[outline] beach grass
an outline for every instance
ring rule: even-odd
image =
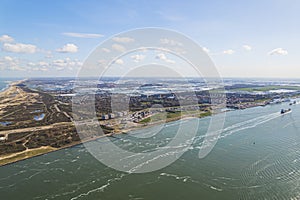
[[[12,163],[29,158],[40,155],[51,152],[54,150],[55,150],[55,148],[48,146],[43,146],[45,147],[35,148],[37,149],[32,149],[18,153],[16,153],[11,156],[4,157],[2,160],[0,157],[0,166],[10,163]]]

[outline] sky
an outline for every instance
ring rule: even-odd
[[[35,0],[19,1],[13,0],[2,0],[0,10],[0,77],[42,77],[61,76],[65,77],[76,76],[81,66],[95,48],[108,39],[121,32],[138,28],[149,27],[156,27],[169,29],[180,32],[197,42],[211,58],[215,64],[222,77],[266,77],[289,78],[300,78],[299,53],[300,37],[300,0],[255,0],[249,1],[227,0],[205,1],[197,0],[193,1],[171,0],[162,1],[158,0],[88,0],[84,1],[78,0],[47,0],[43,1]],[[153,57],[161,61],[170,62],[162,52]],[[115,63],[126,66],[125,59],[120,59]],[[140,60],[143,56],[130,55],[135,61]]]

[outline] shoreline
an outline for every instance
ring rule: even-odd
[[[10,87],[15,86],[24,82],[28,80],[29,79],[23,79],[21,80],[16,80],[8,81],[8,83],[6,83],[5,87],[1,89],[0,90],[0,94],[8,90]],[[7,82],[7,80],[3,81],[6,82]]]
[[[94,136],[90,138],[86,138],[86,139],[75,142],[59,148],[55,148],[50,146],[43,146],[36,148],[32,149],[28,149],[23,151],[10,154],[5,154],[7,155],[0,156],[0,167],[15,163],[21,161],[40,156],[68,148],[71,148],[78,145],[83,145],[88,142],[94,141],[105,137],[110,137],[114,135],[120,135],[133,134],[129,132],[140,130],[144,130],[143,129],[166,123],[176,122],[176,121],[193,119],[198,118],[202,118],[209,117],[211,116],[198,117],[187,115],[183,116],[169,119],[165,121],[157,121],[147,125],[140,124],[140,126],[134,127],[127,129],[125,129],[115,132],[99,136]],[[32,152],[41,150],[42,149],[48,149],[50,150],[41,153],[37,153],[28,157],[25,156],[21,158],[15,159],[13,159],[17,157],[20,155],[25,154],[28,152]],[[8,159],[7,163],[3,160]]]
[[[215,113],[210,113],[209,115],[204,115],[208,112],[199,113],[198,115],[194,114],[177,116],[177,117],[156,121],[143,124],[139,123],[137,126],[126,129],[121,129],[105,135],[97,136],[90,137],[85,139],[74,142],[65,146],[59,148],[55,148],[50,146],[42,146],[37,148],[31,149],[26,149],[26,150],[10,154],[6,154],[0,157],[0,167],[15,163],[20,161],[25,160],[46,154],[54,152],[60,150],[73,147],[79,145],[92,141],[100,139],[106,137],[110,137],[114,135],[131,134],[130,132],[140,130],[162,124],[167,123],[174,122],[182,120],[187,120],[191,119],[200,118],[210,117],[217,114],[231,111],[237,109],[229,109],[224,111],[220,110]],[[22,83],[28,79],[24,79],[22,80],[15,81],[8,84],[6,89],[0,92],[0,94],[4,93],[12,87],[16,87],[16,85]],[[244,109],[262,106],[260,103],[257,102]],[[27,153],[33,153],[28,157]],[[40,151],[44,149],[46,151]],[[24,157],[18,157],[22,155]],[[201,114],[204,114],[202,117]]]
[[[6,84],[6,86],[4,88],[0,89],[0,93],[5,91],[6,90],[10,87],[10,83]]]
[[[28,157],[20,158],[20,159],[5,163],[2,164],[1,161],[7,157],[8,159],[11,158],[18,156],[20,154],[24,154],[28,150],[24,150],[24,151],[6,155],[5,154],[2,158],[0,155],[0,167],[12,164],[29,159],[47,154],[68,148],[71,148],[79,145],[83,145],[88,142],[94,141],[105,137],[111,137],[115,135],[120,135],[135,134],[129,132],[135,131],[142,130],[145,128],[147,128],[159,125],[166,123],[176,122],[182,120],[186,120],[193,119],[210,117],[213,115],[225,112],[228,112],[232,110],[226,110],[228,111],[224,111],[217,113],[209,115],[210,116],[197,117],[190,115],[185,115],[181,117],[172,118],[165,121],[157,121],[146,125],[140,124],[140,126],[134,127],[128,129],[124,129],[121,131],[114,132],[109,134],[98,136],[94,136],[91,138],[87,138],[83,140],[78,141],[60,148],[54,148],[50,146],[43,146],[38,148],[32,149],[29,150],[32,151],[37,151],[41,149],[49,148],[50,150],[46,152],[42,153],[38,153],[35,155]]]
[[[8,88],[9,90],[9,87],[13,84],[17,84],[18,81],[21,81],[19,80],[14,80],[16,81],[12,80],[12,81],[5,80],[3,81],[5,84],[5,88],[4,86],[1,90],[0,88],[0,93],[1,93],[7,90]]]
[[[146,126],[144,126],[134,127],[129,129],[125,129],[122,131],[108,134],[99,136],[95,136],[91,138],[86,138],[88,139],[78,141],[60,148],[54,148],[50,146],[42,146],[37,148],[26,150],[20,152],[9,154],[2,156],[0,156],[0,167],[16,163],[17,162],[22,161],[54,152],[68,148],[71,148],[79,145],[83,145],[88,142],[94,141],[105,137],[110,137],[114,135],[123,135],[130,134],[129,132],[133,131],[142,130],[145,128],[147,128],[162,124],[163,124],[162,121],[158,121],[153,123]],[[2,163],[3,160],[8,159],[13,159],[18,156],[22,154],[26,154],[26,152],[32,152],[41,150],[42,149],[48,149],[50,150],[42,153],[38,153],[29,157],[25,157],[15,160]],[[194,119],[198,117],[185,116],[185,117],[178,119],[173,119],[166,122],[164,123],[169,123],[184,120]]]
[[[85,139],[86,140],[81,140],[65,146],[63,147],[58,148],[54,148],[50,146],[42,146],[38,148],[31,149],[11,154],[8,154],[2,157],[0,155],[0,167],[6,166],[22,161],[41,156],[58,151],[69,148],[75,147],[80,145],[84,145],[84,143],[86,143],[100,139],[106,137],[110,137],[114,135],[131,134],[128,132],[133,131],[142,130],[146,128],[152,127],[157,125],[162,124],[161,121],[159,121],[152,124],[145,126],[137,127],[129,129],[124,130],[126,131],[113,133],[108,134]],[[35,154],[28,157],[24,157],[10,162],[6,162],[2,164],[1,161],[7,158],[12,158],[24,153],[28,152],[32,152],[42,150],[44,149],[50,149],[47,151]],[[176,121],[193,119],[198,118],[203,118],[210,117],[212,116],[197,117],[185,116],[185,117],[178,119],[172,119],[165,123],[177,122]],[[222,111],[222,113],[225,112],[229,112],[234,111],[236,110],[228,110],[226,111]],[[251,108],[260,107],[260,105],[256,106],[248,107]],[[218,114],[220,113],[214,113],[216,114],[211,114],[213,115]],[[130,133],[133,134],[135,133]]]

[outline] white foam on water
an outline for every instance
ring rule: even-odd
[[[254,128],[259,125],[263,124],[267,122],[282,116],[283,115],[278,112],[274,113],[273,113],[258,117],[248,120],[245,121],[240,123],[234,124],[223,129],[224,130],[219,130],[213,133],[208,134],[207,139],[205,142],[205,144],[202,144],[200,148],[202,149],[210,147],[211,143],[219,139],[225,138],[233,134],[234,133],[244,130],[252,128]]]
[[[210,186],[211,189],[215,190],[220,192],[224,190],[223,189],[217,188],[213,186]]]
[[[160,176],[172,177],[176,179],[177,180],[179,180],[183,182],[187,182],[187,180],[188,180],[192,177],[188,176],[179,176],[175,174],[161,173]]]
[[[91,194],[91,193],[98,192],[102,192],[109,186],[114,182],[116,182],[122,180],[122,178],[126,175],[124,174],[123,174],[119,177],[113,178],[108,180],[107,183],[97,188],[90,190],[85,193],[82,193],[78,195],[77,196],[70,199],[70,200],[74,200],[79,199],[83,197],[85,197]]]

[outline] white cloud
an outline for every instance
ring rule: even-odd
[[[81,33],[69,32],[65,32],[61,34],[63,34],[63,35],[71,37],[84,38],[99,38],[105,36],[101,34],[87,33]]]
[[[111,52],[110,49],[104,48],[102,48],[102,52],[103,51],[107,53]]]
[[[9,56],[5,56],[2,58],[0,58],[0,68],[1,70],[18,71],[23,71],[27,70],[25,68],[21,66],[21,62],[20,59],[16,58],[13,58]]]
[[[28,60],[21,59],[17,57],[3,56],[5,57],[0,58],[0,70],[17,71],[37,71],[44,72],[52,70],[75,70],[79,67],[82,66],[82,62],[81,62],[77,59],[72,59],[68,58],[53,60],[48,62],[44,61],[28,62]]]
[[[143,60],[146,56],[141,54],[135,54],[137,55],[132,55],[131,57],[134,61],[135,62],[137,63]]]
[[[82,62],[78,61],[80,60],[75,59],[73,60],[69,58],[64,58],[66,59],[61,59],[53,60],[51,64],[49,64],[55,68],[55,69],[60,71],[61,70],[66,70],[64,69],[73,70],[75,68],[77,68],[81,66],[82,66]]]
[[[148,50],[148,48],[147,47],[141,47],[137,48],[139,52],[144,52],[145,54]]]
[[[103,59],[99,60],[98,59],[98,63],[101,67],[102,66],[107,64],[107,61]]]
[[[11,65],[8,70],[13,71],[26,71],[26,69],[18,65]]]
[[[35,45],[29,44],[15,43],[17,44],[4,43],[2,48],[4,51],[18,53],[35,53],[37,51],[37,47]]]
[[[128,43],[136,41],[132,38],[128,37],[115,37],[111,39],[114,40],[115,42],[124,43]]]
[[[164,61],[168,63],[173,64],[176,62],[173,60],[168,59],[164,53],[160,53],[156,55],[156,58],[160,60]]]
[[[27,63],[28,69],[26,70],[35,71],[40,71],[45,72],[43,71],[48,71],[49,69],[50,64],[46,62],[42,61],[40,61],[36,63],[31,62]]]
[[[36,64],[32,62],[27,63],[27,65],[31,67],[37,66],[36,65]]]
[[[247,51],[251,51],[252,49],[252,47],[248,45],[243,45],[243,48]]]
[[[58,59],[47,62],[46,61],[30,62],[27,63],[27,69],[25,70],[32,71],[39,71],[43,72],[51,70],[55,70],[59,71],[64,70],[72,70],[81,66],[82,64],[83,63],[76,59],[73,60],[69,58],[66,58],[62,59]]]
[[[45,56],[45,58],[49,58],[47,59],[52,58],[53,58],[52,52],[47,52]]]
[[[183,49],[181,48],[176,46],[176,47],[171,48],[167,48],[167,52],[168,51],[170,50],[182,55],[188,53]]]
[[[202,47],[202,50],[207,53],[211,52],[210,51],[208,48],[204,47]]]
[[[4,56],[4,60],[6,61],[10,61],[8,62],[13,61],[13,58],[9,56]]]
[[[288,51],[282,48],[278,48],[274,49],[267,54],[271,55],[287,55],[288,53]]]
[[[121,59],[117,59],[114,63],[121,65],[125,64],[123,63],[125,62]]]
[[[62,53],[76,53],[78,51],[78,47],[74,44],[70,44],[70,43],[65,45],[61,48],[56,49],[57,52]]]
[[[183,46],[182,43],[176,41],[171,39],[163,38],[164,39],[160,39],[161,44],[176,46]]]
[[[0,42],[4,42],[9,43],[13,42],[15,40],[10,36],[6,35],[2,35],[0,38]]]
[[[171,64],[175,64],[175,61],[173,60],[168,59],[164,61],[166,61],[166,62]]]
[[[235,53],[235,51],[231,49],[227,49],[229,50],[225,50],[224,49],[223,54],[226,54],[231,55]]]
[[[49,69],[44,67],[34,67],[30,69],[32,70],[30,71],[41,71],[46,72],[44,71],[49,71]]]
[[[9,43],[14,41],[14,39],[8,35],[4,35],[0,36],[0,42],[5,42]]]
[[[66,60],[60,59],[56,59],[58,60],[53,60],[52,63],[55,67],[66,67],[67,66],[67,62],[64,61]]]
[[[162,60],[163,60],[167,59],[165,54],[164,53],[160,53],[156,55],[156,58]]]
[[[47,62],[42,61],[38,62],[39,67],[40,66],[47,67],[49,66],[49,63]]]
[[[49,63],[42,61],[38,61],[40,62],[28,62],[26,65],[32,69],[35,67],[35,68],[42,67],[48,67],[49,65]],[[35,70],[33,71],[37,71],[39,70]]]
[[[127,49],[123,46],[118,44],[113,44],[112,46],[112,50],[113,49],[120,52],[125,52],[126,50]]]
[[[97,70],[105,68],[105,69],[107,68],[109,63],[108,62],[108,61],[104,59],[99,59],[101,60],[98,60],[96,65],[89,65],[85,66],[87,69],[92,70]]]

